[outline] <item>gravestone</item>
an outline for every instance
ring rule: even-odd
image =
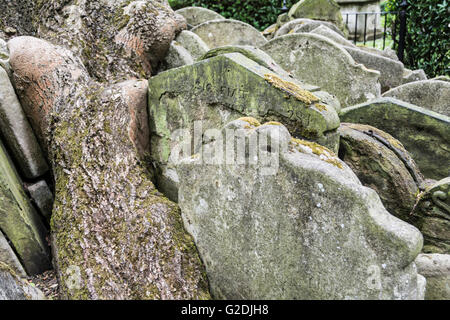
[[[183,30],[176,38],[175,40],[188,51],[194,60],[196,60],[209,51],[209,48],[199,36],[192,32],[187,30]]]
[[[17,274],[25,278],[26,274],[26,273],[16,255],[2,232],[0,230],[0,262],[6,263],[5,264],[9,267]]]
[[[0,228],[5,235],[11,242],[26,271],[30,276],[47,270],[51,268],[48,245],[45,239],[46,231],[39,217],[26,196],[17,173],[10,160],[1,141],[0,142]]]
[[[343,107],[345,107],[377,98],[380,94],[380,85],[378,81],[380,74],[378,71],[366,69],[362,64],[357,64],[351,56],[339,45],[325,37],[315,34],[299,33],[277,37],[260,48],[269,54],[282,68],[291,73],[297,78],[308,83],[319,86],[324,90],[336,96]]]
[[[195,121],[201,121],[201,132],[210,128],[220,128],[229,121],[246,116],[252,116],[261,121],[280,121],[286,124],[294,136],[306,138],[322,144],[336,151],[338,146],[338,133],[339,121],[336,111],[322,102],[314,94],[292,79],[279,75],[238,53],[229,53],[201,61],[193,65],[187,66],[160,74],[149,79],[149,112],[151,136],[151,155],[158,169],[156,175],[157,187],[173,200],[177,199],[177,178],[171,160],[177,153],[172,151],[177,145],[177,138],[173,135],[181,129],[186,129],[193,136]]]
[[[185,18],[187,22],[190,26],[194,27],[207,21],[225,19],[224,17],[217,13],[213,11],[206,8],[200,7],[187,7],[174,11],[181,15]]]
[[[282,124],[247,125],[253,121],[236,120],[228,124],[216,139],[204,144],[204,150],[221,150],[230,130],[238,130],[239,136],[245,143],[245,161],[206,165],[202,156],[186,158],[176,167],[180,178],[179,202],[185,227],[195,240],[206,269],[213,298],[219,299],[416,299],[422,296],[420,280],[413,262],[422,247],[422,236],[416,228],[390,215],[384,208],[376,192],[361,185],[354,173],[329,150],[313,143],[293,138]],[[266,157],[280,160],[273,171],[264,171]],[[252,145],[251,141],[260,141],[267,135],[269,143]]]
[[[411,82],[392,89],[384,93],[382,97],[391,97],[428,109],[446,116],[450,116],[450,82],[437,80],[425,80],[421,81]]]
[[[423,69],[414,70],[410,70],[405,68],[403,76],[402,84],[404,84],[417,81],[426,80],[427,80],[427,77]]]
[[[25,114],[22,109],[13,87],[5,70],[0,67],[0,131],[5,143],[8,147],[14,160],[17,165],[20,172],[23,177],[29,179],[34,179],[45,174],[48,170],[48,166],[45,160],[40,147]]]
[[[297,19],[284,23],[276,32],[274,37],[279,37],[291,33],[293,33],[296,28],[300,32],[309,32],[313,30],[322,25],[327,27],[344,37],[344,33],[332,23],[323,21],[301,18]]]
[[[336,25],[341,31],[345,31],[345,27],[341,13],[339,5],[333,0],[301,0],[292,6],[289,12],[290,19],[305,18],[330,22]]]
[[[417,266],[418,272],[426,278],[426,287],[425,300],[450,300],[450,254],[419,254],[415,262]]]
[[[12,269],[1,261],[0,262],[0,300],[46,300],[45,295],[38,289],[19,277]]]
[[[180,67],[186,65],[193,64],[194,60],[189,51],[184,48],[181,44],[175,41],[172,41],[166,56],[159,66],[158,73],[164,71],[171,69]]]
[[[364,185],[373,189],[377,192],[381,199],[383,204],[390,213],[403,220],[411,223],[411,212],[415,204],[420,185],[423,183],[423,178],[414,161],[399,141],[388,134],[371,126],[358,124],[342,123],[339,131],[341,136],[340,145],[339,156],[355,173]]]
[[[193,28],[191,31],[195,33],[212,49],[218,47],[230,45],[249,45],[258,47],[266,43],[267,41],[263,35],[256,29],[250,25],[240,21],[234,20],[216,20],[203,23]]]
[[[48,185],[43,179],[39,181],[31,184],[27,184],[25,187],[29,194],[33,202],[38,209],[42,216],[49,222],[51,217],[52,209],[54,198],[52,193]]]
[[[398,61],[362,50],[353,46],[344,46],[344,48],[352,57],[357,63],[361,63],[366,67],[370,69],[377,70],[380,72],[380,76],[379,80],[382,88],[382,93],[390,89],[401,85],[403,78],[404,66],[402,62]]]
[[[325,37],[337,43],[338,44],[345,46],[349,46],[349,47],[353,46],[352,42],[351,42],[341,35],[328,27],[323,25],[321,25],[311,31],[310,32],[310,33],[315,34],[317,34]],[[294,32],[298,33],[299,30],[295,31]]]
[[[7,47],[7,43],[2,39],[0,39],[0,67],[4,68],[7,72],[9,74],[11,73],[9,59],[9,51]]]
[[[425,177],[438,180],[442,179],[450,175],[450,139],[450,118],[405,102],[391,98],[382,98],[362,104],[342,109],[340,115],[341,121],[346,122],[366,124],[375,127],[388,133],[400,141],[418,165],[420,170]]]

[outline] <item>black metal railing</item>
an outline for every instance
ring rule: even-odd
[[[345,22],[349,32],[349,39],[353,40],[355,44],[360,41],[364,44],[372,42],[372,47],[376,47],[376,41],[382,38],[382,49],[386,49],[386,38],[392,39],[393,43],[392,49],[397,50],[397,55],[403,63],[406,38],[407,0],[405,0],[401,3],[399,11],[389,12],[368,12],[348,13],[344,14]],[[351,21],[353,25],[349,26]]]

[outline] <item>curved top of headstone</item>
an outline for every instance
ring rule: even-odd
[[[450,116],[450,82],[437,80],[421,80],[423,81],[418,81],[407,83],[392,89],[384,93],[382,97],[391,97],[428,109],[446,116]]]
[[[342,15],[340,11],[340,6],[333,0],[301,0],[292,6],[289,12],[289,16],[294,19],[297,18],[307,18],[311,19],[327,21],[332,22],[342,29],[344,27]]]
[[[206,22],[194,27],[191,31],[197,34],[211,49],[222,46],[233,45],[249,45],[258,47],[268,42],[263,35],[256,29],[250,25],[240,21],[228,19],[226,20],[215,20]]]
[[[187,7],[174,11],[183,16],[186,20],[188,24],[194,27],[205,22],[213,20],[225,19],[224,17],[217,13],[213,11],[206,8],[200,7]]]
[[[324,90],[336,96],[343,107],[363,102],[378,97],[380,93],[380,87],[378,80],[380,73],[377,71],[368,69],[361,64],[357,64],[348,52],[339,45],[324,36],[307,33],[296,33],[275,38],[260,48],[265,51],[282,67],[300,80],[315,85],[319,86]]]
[[[320,25],[320,26],[310,31],[310,33],[324,36],[337,43],[341,45],[353,47],[353,43],[347,39],[337,32],[324,25]]]
[[[321,25],[328,27],[332,30],[339,34],[339,35],[344,36],[343,32],[335,25],[329,22],[309,19],[303,18],[299,18],[288,22],[284,24],[279,28],[275,34],[275,37],[277,37],[288,34],[288,33],[293,32],[294,29],[300,25],[306,26],[302,31],[307,32],[311,31]]]
[[[187,30],[183,30],[176,38],[175,41],[181,44],[191,55],[194,59],[198,59],[199,58],[209,50],[209,48],[203,40],[196,34],[192,32]]]

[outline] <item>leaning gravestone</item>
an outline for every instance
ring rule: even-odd
[[[345,31],[345,27],[341,13],[339,5],[333,0],[302,0],[293,5],[289,12],[289,17],[292,19],[303,18],[307,18],[316,20],[320,20],[330,22],[336,25],[341,31]]]
[[[157,186],[170,198],[176,201],[178,179],[172,167],[172,157],[177,157],[177,139],[175,133],[182,129],[187,129],[187,134],[193,134],[196,121],[201,121],[201,132],[210,128],[220,128],[229,121],[245,116],[252,116],[261,121],[283,121],[294,135],[316,141],[337,151],[339,137],[336,130],[339,126],[339,119],[335,110],[321,102],[319,98],[290,79],[279,75],[238,53],[230,53],[201,61],[195,64],[163,73],[149,79],[149,112],[151,136],[151,154],[158,168],[157,177]]]
[[[194,27],[198,25],[208,21],[215,20],[225,19],[224,17],[217,13],[211,10],[205,8],[199,7],[187,7],[174,11],[183,16],[186,20],[189,25]]]
[[[177,168],[180,178],[179,202],[185,227],[194,238],[206,268],[212,294],[215,299],[416,299],[422,297],[421,280],[413,262],[422,247],[422,236],[416,228],[390,215],[384,208],[376,192],[361,185],[354,173],[329,150],[317,144],[292,138],[284,125],[270,123],[260,126],[238,120],[228,124],[217,139],[204,145],[204,150],[221,150],[229,130],[238,130],[241,140],[246,142],[243,154],[245,161],[207,165],[201,155],[183,160]],[[279,161],[273,171],[264,171],[266,156]],[[262,137],[269,137],[270,144],[253,144],[249,141],[261,141]]]
[[[19,277],[12,269],[1,261],[0,262],[0,300],[46,300],[45,295],[38,289]]]
[[[183,30],[176,38],[175,40],[188,51],[194,60],[196,60],[209,51],[209,48],[203,40],[199,36],[192,32],[187,30]]]
[[[403,220],[411,223],[411,212],[416,202],[416,198],[420,186],[423,182],[423,178],[415,163],[400,142],[388,134],[371,126],[358,124],[342,123],[339,131],[341,136],[340,145],[339,156],[355,173],[364,185],[373,189],[377,192],[381,199],[383,204],[390,213]]]
[[[428,79],[423,69],[411,70],[405,68],[403,76],[402,84],[404,84],[417,81],[426,80]]]
[[[31,275],[40,273],[51,268],[48,245],[45,239],[46,231],[39,217],[26,196],[19,177],[6,153],[5,148],[0,140],[0,228],[5,235],[11,242],[27,273]]]
[[[422,81],[411,82],[400,86],[388,91],[383,94],[384,97],[391,97],[428,109],[446,116],[450,116],[450,82],[435,80],[426,80]]]
[[[341,121],[346,122],[366,124],[373,126],[388,133],[400,141],[409,152],[421,171],[425,177],[438,180],[450,176],[450,118],[446,116],[418,107],[402,101],[391,98],[382,98],[362,104],[342,109],[340,115]]]
[[[351,42],[341,35],[328,27],[323,25],[321,25],[309,32],[311,33],[321,35],[341,45],[352,47],[353,46],[352,42]]]
[[[191,31],[195,33],[212,49],[218,47],[230,45],[249,45],[258,47],[266,43],[267,41],[263,35],[256,29],[250,25],[240,21],[232,20],[215,20],[213,21],[209,21],[195,27]]]
[[[180,67],[186,65],[193,64],[194,60],[189,51],[184,48],[181,44],[175,41],[172,41],[166,56],[160,64],[158,71],[159,72],[165,71],[171,69]]]
[[[305,32],[309,32],[313,30],[322,25],[327,27],[344,37],[344,33],[332,23],[324,21],[314,20],[301,18],[299,19],[295,19],[284,24],[275,32],[275,37],[277,37],[291,33],[295,30]]]
[[[34,179],[45,174],[48,170],[48,166],[33,131],[21,106],[6,71],[0,66],[0,132],[11,153],[11,155],[15,161],[22,176],[28,179]]]
[[[26,273],[16,255],[9,244],[7,240],[4,236],[1,230],[0,231],[0,262],[6,263],[5,264],[9,267],[16,273],[25,278],[26,274]]]
[[[260,48],[268,54],[287,71],[291,73],[297,78],[308,83],[319,86],[325,91],[335,95],[338,99],[343,107],[345,107],[377,98],[380,94],[380,85],[378,81],[380,74],[378,71],[366,69],[363,65],[356,63],[349,53],[344,50],[341,46],[323,36],[314,34],[298,33],[275,38]]]
[[[419,254],[415,262],[417,266],[418,272],[426,278],[426,289],[425,300],[450,300],[450,254]]]

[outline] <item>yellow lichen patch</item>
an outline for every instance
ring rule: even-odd
[[[311,103],[321,101],[317,97],[310,92],[301,88],[300,86],[292,82],[287,81],[282,79],[274,74],[265,74],[264,76],[266,81],[267,81],[275,87],[280,89],[286,92],[297,99],[303,102],[309,106]]]
[[[272,121],[270,121],[263,124],[264,125],[275,125],[279,126],[282,125],[280,122]]]
[[[297,150],[303,153],[308,153],[313,154],[318,156],[321,160],[331,164],[341,169],[343,168],[342,164],[334,152],[325,147],[314,142],[307,141],[302,139],[292,138],[290,142],[297,147]]]
[[[317,103],[313,105],[320,111],[327,111],[327,107],[326,106],[322,104],[317,104]]]
[[[272,28],[267,29],[263,32],[261,33],[264,35],[271,34],[277,31],[278,27],[276,25],[274,26],[270,27]]]
[[[261,126],[261,124],[257,119],[250,117],[241,117],[243,118],[239,118],[238,120],[247,122],[248,123],[253,127],[257,127]]]
[[[289,31],[288,34],[293,34],[295,30],[293,29]]]

